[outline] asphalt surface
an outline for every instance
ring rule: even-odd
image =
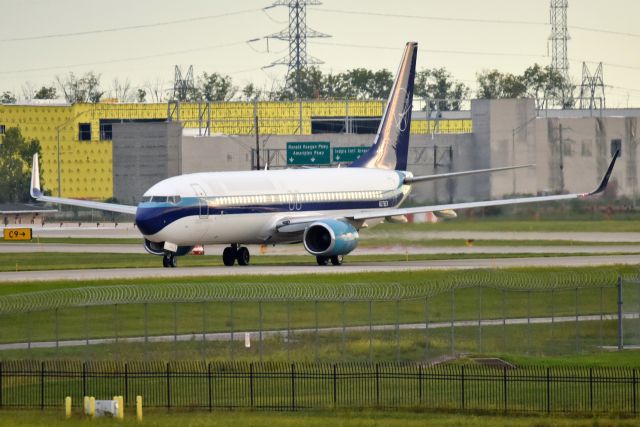
[[[219,277],[243,275],[296,275],[404,271],[415,271],[429,269],[458,269],[551,266],[587,266],[625,264],[640,264],[640,254],[627,255],[559,256],[516,258],[495,258],[413,261],[362,263],[348,263],[348,256],[343,266],[291,265],[282,265],[262,266],[258,265],[226,267],[221,266],[211,267],[103,269],[6,272],[0,273],[0,283],[34,281],[79,280],[103,279],[168,278],[213,276]]]
[[[594,246],[582,245],[540,246],[415,246],[398,244],[390,246],[359,247],[351,254],[358,255],[419,254],[493,254],[516,253],[556,254],[573,254],[640,253],[640,245],[598,245]],[[12,243],[4,244],[0,243],[0,253],[35,253],[40,252],[63,253],[110,253],[147,254],[142,245],[124,244],[62,244]],[[256,245],[248,245],[251,255],[309,255],[301,245],[260,246]],[[206,255],[221,256],[225,245],[207,245],[205,249]]]
[[[640,243],[640,233],[636,232],[545,232],[459,231],[402,231],[399,226],[398,231],[386,232],[375,229],[362,231],[363,238],[371,237],[410,240],[449,239],[455,239],[466,240],[470,239],[481,240],[556,240],[579,241],[612,242],[635,242]],[[43,237],[72,237],[95,238],[141,238],[140,232],[131,224],[125,223],[116,225],[111,223],[98,225],[85,223],[80,226],[76,224],[65,224],[61,226],[54,224],[48,224],[42,227],[32,227],[34,238]]]

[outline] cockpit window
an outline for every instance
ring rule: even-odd
[[[169,196],[168,198],[168,202],[171,203],[175,204],[179,204],[181,200],[181,197],[179,196]]]
[[[167,201],[167,196],[153,196],[151,201],[153,202],[160,203],[166,203]]]

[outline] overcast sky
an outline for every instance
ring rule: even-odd
[[[287,43],[275,40],[262,39],[288,26],[288,8],[280,7],[262,11],[273,2],[266,0],[110,0],[0,0],[0,91],[10,90],[19,95],[23,84],[28,81],[37,86],[53,83],[55,77],[72,71],[77,74],[92,70],[102,75],[102,87],[108,90],[114,78],[128,78],[135,87],[160,78],[168,88],[172,86],[174,65],[194,66],[195,73],[219,72],[231,75],[239,87],[251,81],[266,87],[286,73],[286,67],[261,68],[287,55]],[[457,78],[475,90],[475,75],[479,70],[495,68],[504,72],[520,73],[535,61],[546,66],[551,61],[548,39],[550,33],[548,0],[347,0],[324,0],[322,6],[308,7],[307,20],[309,27],[333,37],[308,40],[308,54],[324,61],[323,71],[339,72],[356,67],[396,70],[405,41],[419,41],[418,68],[446,67]],[[604,62],[604,78],[607,85],[607,107],[640,106],[640,0],[570,0],[568,10],[570,75],[579,85],[583,60],[594,70],[598,61]]]

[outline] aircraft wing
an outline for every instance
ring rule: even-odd
[[[458,203],[438,205],[403,208],[396,208],[365,211],[347,217],[348,220],[359,221],[370,219],[397,216],[411,214],[449,210],[453,210],[473,208],[495,206],[554,201],[559,200],[564,200],[588,197],[603,192],[607,186],[615,164],[619,152],[616,152],[607,170],[598,187],[594,190],[588,193],[579,193],[545,196],[539,196],[519,198],[495,200]]]
[[[98,202],[65,198],[46,196],[42,194],[40,186],[38,159],[37,152],[33,157],[30,193],[33,198],[39,201],[45,202],[62,204],[87,208],[114,212],[135,215],[137,207],[135,206]]]
[[[481,169],[466,171],[450,173],[439,174],[413,177],[409,176],[405,177],[404,182],[406,184],[412,184],[418,182],[423,182],[456,177],[478,174],[487,173],[517,169],[531,167],[536,166],[533,164],[529,164],[527,165],[523,165],[504,167],[485,169]]]

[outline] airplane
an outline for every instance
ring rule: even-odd
[[[136,225],[144,238],[144,247],[149,254],[162,256],[163,267],[177,267],[177,257],[188,254],[195,245],[227,244],[222,255],[223,265],[249,265],[250,255],[247,244],[275,244],[302,243],[307,252],[315,257],[318,265],[342,265],[343,257],[357,248],[360,229],[372,222],[404,222],[408,214],[431,212],[444,216],[455,216],[455,210],[482,207],[564,200],[587,197],[602,192],[607,185],[617,158],[615,154],[599,186],[591,192],[400,208],[414,184],[435,180],[515,169],[532,165],[512,166],[415,177],[407,168],[407,162],[417,50],[417,43],[409,42],[406,46],[372,147],[348,167],[195,173],[177,176],[162,180],[147,190],[137,206],[115,204],[47,196],[43,194],[40,185],[37,153],[33,158],[30,195],[39,201],[77,206],[134,215]]]

